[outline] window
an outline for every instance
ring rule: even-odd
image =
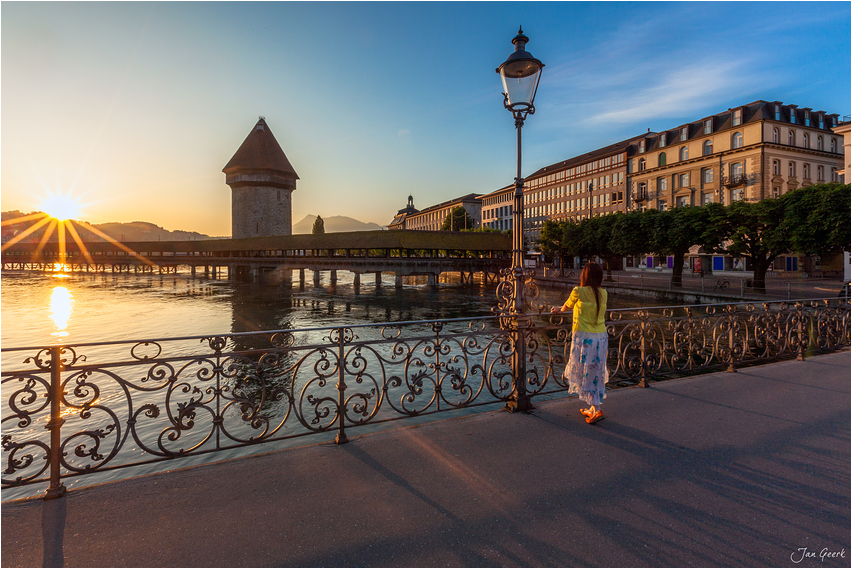
[[[808,133],[804,133],[803,138],[803,147],[806,148],[810,148],[810,142],[809,135]]]
[[[779,129],[774,127],[773,132],[773,142],[777,144],[781,143],[780,142],[780,138]]]
[[[738,109],[734,111],[733,110],[732,126],[738,126],[743,123],[742,122],[742,109]]]
[[[824,150],[824,141],[822,136],[818,136],[817,139],[817,149],[820,150]]]
[[[743,177],[743,163],[731,163],[730,166],[730,173],[731,179],[735,182],[739,180]]]
[[[657,188],[659,193],[663,193],[667,191],[667,179],[664,177],[659,177],[661,178],[657,178]]]
[[[680,140],[683,141],[687,141],[688,127],[683,127],[681,128],[680,135]]]
[[[837,152],[837,148],[836,139],[832,137],[830,145],[830,150],[832,153],[836,153]]]
[[[837,118],[838,117],[834,116],[832,118],[832,126],[835,127],[837,126]]]
[[[818,125],[820,129],[824,129],[824,117],[821,113],[819,116],[818,114]]]
[[[688,148],[685,146],[680,148],[680,161],[684,161],[688,159]]]
[[[837,169],[836,168],[832,168],[832,182],[839,182],[839,174]]]
[[[806,163],[804,164],[803,165],[803,178],[805,179],[809,179],[810,177],[810,165]]]
[[[647,186],[645,182],[639,182],[637,188],[637,199],[645,199],[647,196]]]
[[[810,112],[806,110],[804,112],[804,122],[805,126],[810,126],[811,123],[810,118]]]
[[[712,131],[712,119],[706,119],[704,122],[704,134],[710,134]]]
[[[772,196],[773,198],[777,198],[780,197],[781,193],[781,188],[776,186],[777,187],[773,187],[772,192]]]
[[[684,174],[680,174],[680,187],[682,188],[689,187],[689,174],[687,173],[682,173]]]
[[[713,203],[713,193],[711,192],[704,192],[706,193],[702,193],[702,205],[706,205],[710,203]]]
[[[690,202],[690,197],[688,196],[681,196],[676,199],[676,206],[679,207],[683,207],[691,205]]]
[[[824,167],[820,165],[820,166],[817,167],[817,177],[818,181],[824,181]]]
[[[713,142],[710,140],[708,140],[704,142],[703,149],[703,155],[706,156],[711,155],[713,152]]]
[[[713,183],[713,168],[705,168],[701,170],[702,174],[702,183],[707,184]]]
[[[790,161],[792,162],[789,162],[789,168],[788,172],[790,178],[795,178],[796,176],[796,166],[795,162]]]
[[[775,120],[780,121],[781,119],[781,106],[776,104],[775,107]]]
[[[667,209],[667,205],[665,201],[658,201],[658,210],[662,212],[666,211]]]
[[[732,202],[741,201],[743,200],[744,194],[743,189],[739,188],[740,189],[736,189],[731,192],[731,196]]]
[[[773,160],[773,175],[780,175],[781,168],[781,164],[780,160],[775,159],[777,160]]]
[[[661,166],[665,166],[666,164],[666,152],[665,154],[664,152],[659,154],[658,161],[658,165]]]
[[[792,124],[796,124],[796,109],[791,107],[790,112],[790,123]]]
[[[660,147],[665,147],[666,145],[666,134],[665,132],[660,134]]]
[[[741,148],[743,145],[743,138],[742,134],[743,133],[737,132],[733,134],[732,139],[732,148],[736,149],[737,148]]]
[[[790,130],[788,134],[788,145],[793,146],[795,145],[795,134],[793,130]]]
[[[638,171],[644,171],[645,169],[646,162],[644,158],[641,158],[638,163]]]
[[[643,138],[639,143],[639,153],[644,153],[645,151],[645,141]]]

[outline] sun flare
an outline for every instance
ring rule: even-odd
[[[70,195],[58,192],[55,194],[50,194],[42,201],[40,206],[43,211],[55,219],[63,221],[79,217],[82,207],[78,200]]]

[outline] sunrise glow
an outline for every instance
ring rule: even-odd
[[[50,194],[41,202],[40,207],[43,211],[55,219],[63,221],[79,217],[82,207],[78,200],[69,194],[64,194],[60,191],[55,194]]]

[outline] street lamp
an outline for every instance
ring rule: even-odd
[[[505,406],[508,411],[527,411],[533,408],[526,390],[526,330],[529,326],[529,319],[524,315],[525,309],[524,290],[525,286],[523,220],[524,215],[522,165],[522,128],[527,115],[535,113],[534,100],[544,64],[524,49],[529,39],[519,27],[519,32],[512,41],[516,49],[495,71],[500,74],[504,89],[504,107],[512,113],[517,133],[517,172],[514,196],[512,273],[513,281],[511,290],[507,290],[510,282],[504,281],[507,286],[498,288],[499,307],[507,318],[501,319],[502,324],[510,329],[514,323],[514,353],[512,359],[514,382],[512,396]]]
[[[522,128],[527,115],[535,113],[534,100],[544,64],[525,50],[526,44],[529,40],[520,27],[518,34],[512,41],[516,50],[495,71],[500,74],[504,89],[504,107],[512,113],[517,133],[517,174],[515,181],[513,229],[513,273],[515,278],[514,313],[521,313],[523,309],[524,257],[523,222],[523,187],[524,181],[522,177]]]

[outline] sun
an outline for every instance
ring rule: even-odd
[[[42,201],[40,206],[42,210],[53,218],[62,221],[76,218],[80,215],[82,207],[78,200],[74,198],[69,194],[65,194],[58,192],[55,194],[50,194]]]

